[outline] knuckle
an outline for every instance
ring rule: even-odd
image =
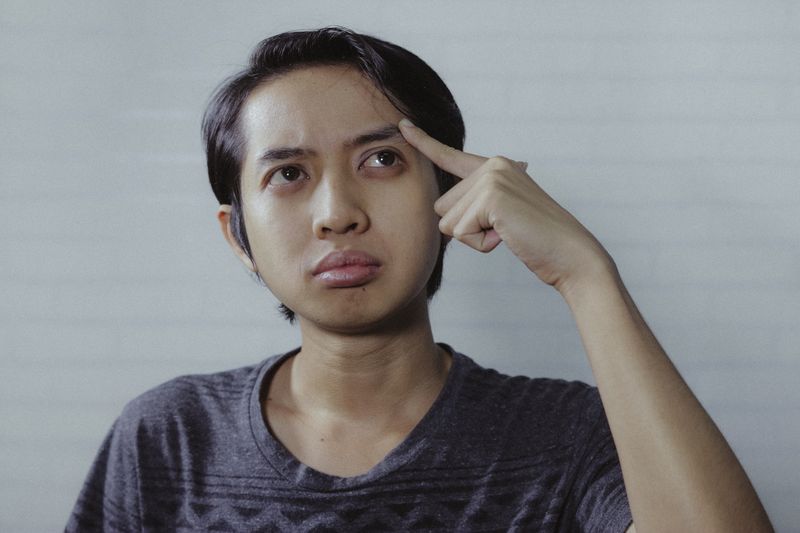
[[[488,161],[491,168],[504,169],[512,168],[515,164],[512,160],[504,156],[498,156],[500,155],[491,157]]]

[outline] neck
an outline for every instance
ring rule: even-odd
[[[422,308],[411,314],[417,318],[402,320],[402,324],[358,334],[345,334],[327,331],[301,320],[302,350],[283,365],[284,374],[275,391],[290,409],[327,420],[378,423],[395,419],[418,418],[424,414],[433,402],[444,384],[451,363],[449,355],[435,344],[425,302]]]

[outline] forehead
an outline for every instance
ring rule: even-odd
[[[248,154],[272,145],[312,145],[318,148],[331,147],[372,126],[398,122],[402,115],[375,86],[356,69],[346,66],[314,66],[295,70],[266,82],[254,90],[246,101],[242,113],[242,129],[247,140]]]

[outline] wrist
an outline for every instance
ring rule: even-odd
[[[611,289],[615,290],[620,288],[621,280],[617,267],[613,259],[609,254],[605,253],[583,263],[583,267],[580,272],[564,279],[557,289],[571,309],[588,298],[593,298],[593,294]]]

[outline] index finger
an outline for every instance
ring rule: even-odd
[[[434,163],[438,167],[450,173],[463,179],[470,175],[487,160],[487,158],[464,152],[444,144],[431,137],[404,117],[399,123],[399,129],[406,140]]]

